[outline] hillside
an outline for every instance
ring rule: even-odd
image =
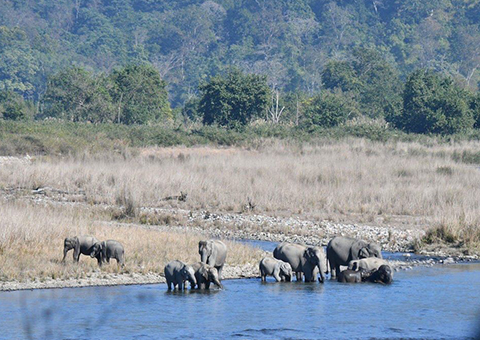
[[[321,72],[329,60],[350,61],[355,47],[368,48],[378,53],[403,79],[416,68],[432,68],[453,77],[461,84],[476,90],[480,75],[477,69],[480,62],[480,2],[476,0],[438,0],[430,1],[408,0],[362,0],[358,1],[268,0],[181,0],[177,1],[157,0],[60,0],[56,1],[34,0],[27,1],[3,0],[0,7],[0,88],[18,92],[28,99],[38,100],[45,92],[47,77],[73,65],[81,66],[90,71],[107,73],[126,64],[146,61],[154,65],[168,84],[170,99],[173,107],[180,106],[198,92],[198,84],[232,65],[247,71],[267,75],[270,87],[285,91],[301,91],[311,95],[318,92],[322,86]]]

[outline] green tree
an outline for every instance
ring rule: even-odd
[[[436,73],[430,70],[417,70],[408,77],[403,94],[403,110],[401,114],[394,117],[392,122],[395,126],[408,132],[449,134],[463,132],[473,127],[474,122],[473,113],[469,106],[469,96],[467,92],[455,84],[451,78],[443,77]]]
[[[45,115],[62,119],[73,121],[108,122],[113,120],[113,108],[108,89],[110,86],[107,79],[102,76],[95,76],[82,68],[78,67],[74,67],[60,72],[49,78],[46,92],[44,98],[45,110]]]
[[[265,76],[250,74],[245,74],[236,68],[228,72],[225,76],[218,76],[211,78],[209,82],[200,87],[201,97],[199,105],[199,111],[203,118],[204,124],[217,124],[230,127],[245,125],[253,119],[264,115],[269,103],[270,97],[270,90]]]
[[[115,110],[116,116],[115,120],[117,123],[132,124],[147,124],[172,119],[172,111],[168,99],[168,94],[166,88],[167,84],[161,77],[157,69],[149,64],[141,64],[137,65],[129,65],[112,73],[111,78],[114,87],[112,92],[115,106]]]
[[[348,119],[352,118],[358,114],[355,104],[347,98],[344,94],[340,93],[324,92],[304,102],[304,111],[300,121],[300,127],[308,131],[312,131],[318,128],[333,127],[345,123]]]
[[[22,30],[18,28],[10,28],[0,25],[0,90],[6,90],[20,92],[26,94],[31,94],[34,90],[33,84],[35,76],[39,69],[39,64],[37,59],[28,42],[26,33]]]
[[[322,80],[325,88],[331,90],[340,89],[344,92],[349,91],[358,91],[362,86],[361,82],[358,78],[355,71],[350,63],[346,61],[331,61],[326,64],[324,69],[322,73]]]

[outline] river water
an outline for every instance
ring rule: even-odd
[[[269,282],[262,284],[259,279],[224,280],[225,290],[174,292],[167,292],[165,284],[158,285],[75,288],[6,292],[0,292],[0,339],[365,339],[476,339],[475,334],[480,322],[480,264],[457,264],[415,268],[395,273],[393,285],[387,286],[372,284],[345,284],[329,281],[324,284],[314,283],[276,283],[270,278]],[[270,244],[264,243],[261,247],[269,250]]]

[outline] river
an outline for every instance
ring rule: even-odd
[[[276,283],[270,278],[269,282],[262,284],[259,279],[224,280],[225,290],[174,292],[167,292],[165,284],[55,289],[8,292],[0,292],[0,339],[208,339],[443,339],[475,339],[475,332],[480,324],[480,264],[469,264],[438,265],[431,267],[417,267],[411,270],[395,272],[393,285],[387,286],[372,284],[344,284],[328,281],[324,284],[314,283]],[[255,244],[270,251],[271,244]]]

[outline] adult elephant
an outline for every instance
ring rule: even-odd
[[[296,273],[297,281],[302,281],[302,272],[305,277],[305,282],[315,282],[316,270],[317,267],[320,275],[319,281],[323,283],[325,278],[324,274],[326,273],[326,262],[323,249],[319,247],[308,247],[303,245],[288,243],[282,243],[277,246],[274,251],[273,254],[275,258],[286,262],[290,264],[292,271]]]
[[[64,244],[63,257],[62,262],[65,262],[66,254],[73,248],[73,259],[75,262],[79,262],[80,253],[81,254],[89,256],[91,254],[94,244],[98,242],[97,238],[90,236],[76,236],[72,237],[68,237],[64,239]],[[97,260],[100,261],[100,257],[97,257]]]
[[[222,273],[226,258],[227,254],[227,247],[222,241],[216,240],[210,240],[206,241],[199,241],[199,253],[201,258],[201,262],[207,264],[216,268],[218,272],[219,277],[222,278]]]
[[[194,271],[198,289],[209,289],[211,283],[215,284],[218,288],[223,288],[222,284],[221,284],[218,272],[216,268],[207,264],[201,262],[197,262],[191,266]]]
[[[197,282],[195,277],[195,273],[194,269],[190,266],[178,260],[175,260],[170,262],[165,266],[164,271],[165,277],[167,282],[168,290],[172,290],[172,284],[174,289],[178,286],[178,290],[186,289],[186,281],[190,281],[191,288],[195,288]]]
[[[373,257],[382,258],[381,249],[380,245],[376,243],[369,243],[363,240],[348,237],[338,236],[329,241],[327,248],[327,259],[330,265],[331,273],[331,279],[335,279],[340,272],[340,265],[347,266],[350,261],[364,258]]]

